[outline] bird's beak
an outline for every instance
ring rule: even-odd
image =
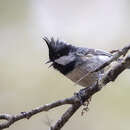
[[[52,61],[49,60],[45,62],[45,64],[52,63],[47,67],[49,68],[53,66],[53,65]]]
[[[46,64],[51,63],[51,61],[49,60],[44,63]]]

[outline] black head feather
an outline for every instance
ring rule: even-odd
[[[54,38],[52,38],[49,40],[46,36],[45,38],[44,36],[43,41],[44,39],[48,47],[49,51],[49,57],[51,62],[52,60],[52,62],[62,56],[68,55],[69,53],[70,52],[74,50],[74,47],[73,46],[66,43],[62,41],[56,40],[55,42]]]

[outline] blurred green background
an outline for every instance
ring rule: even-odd
[[[130,42],[130,0],[54,0],[0,0],[0,113],[16,114],[22,111],[27,111],[43,104],[50,103],[57,100],[72,96],[74,92],[78,91],[81,87],[77,85],[77,86],[52,68],[48,69],[48,65],[43,64],[48,58],[48,49],[41,37],[45,35],[49,37],[53,36],[62,40],[64,40],[75,45],[79,45],[88,47],[108,50],[120,48],[126,45]],[[130,75],[130,71],[126,71],[121,74],[115,82],[110,84],[100,92],[93,96],[92,101],[89,107],[90,108],[89,112],[82,117],[80,108],[64,127],[63,130],[73,130],[71,129],[80,130],[116,130],[114,129],[123,130],[130,130],[130,83],[129,79]],[[33,130],[40,129],[44,130],[49,128],[46,123],[48,119],[53,124],[69,106],[67,106],[54,109],[48,112],[44,112],[37,115],[28,120],[21,120],[10,127],[9,130]]]

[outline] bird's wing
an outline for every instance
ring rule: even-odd
[[[95,49],[95,55],[102,55],[110,57],[112,56],[112,54],[108,52],[98,49]]]
[[[77,53],[78,55],[89,56],[97,56],[95,55],[106,56],[110,57],[113,55],[111,53],[98,49],[84,48],[79,48],[77,49]]]

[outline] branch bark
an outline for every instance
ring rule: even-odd
[[[62,105],[69,104],[71,105],[67,110],[56,123],[52,126],[51,126],[50,130],[60,130],[65,124],[72,116],[80,107],[82,105],[80,101],[80,100],[77,95],[72,96],[72,97],[61,100],[59,100],[50,104],[46,104],[42,106],[36,108],[30,111],[26,112],[22,112],[16,115],[4,114],[0,114],[0,120],[6,120],[5,122],[1,123],[0,124],[0,130],[3,129],[7,128],[11,125],[19,120],[24,119],[29,119],[34,115],[44,111],[49,111],[49,110],[57,107]],[[121,73],[126,69],[130,68],[130,56],[125,57],[122,61],[112,68],[107,72],[106,73],[103,78],[99,81],[95,85],[85,89],[81,90],[78,94],[82,95],[82,98],[83,102],[87,101],[89,98],[97,92],[101,90],[106,84],[112,81],[116,81],[115,80],[120,74]],[[116,60],[121,56],[125,56],[129,49],[130,49],[130,44],[122,49],[116,52],[113,56],[109,61],[102,65],[98,68],[97,68],[92,72],[91,73],[98,71],[110,64],[112,62]]]

